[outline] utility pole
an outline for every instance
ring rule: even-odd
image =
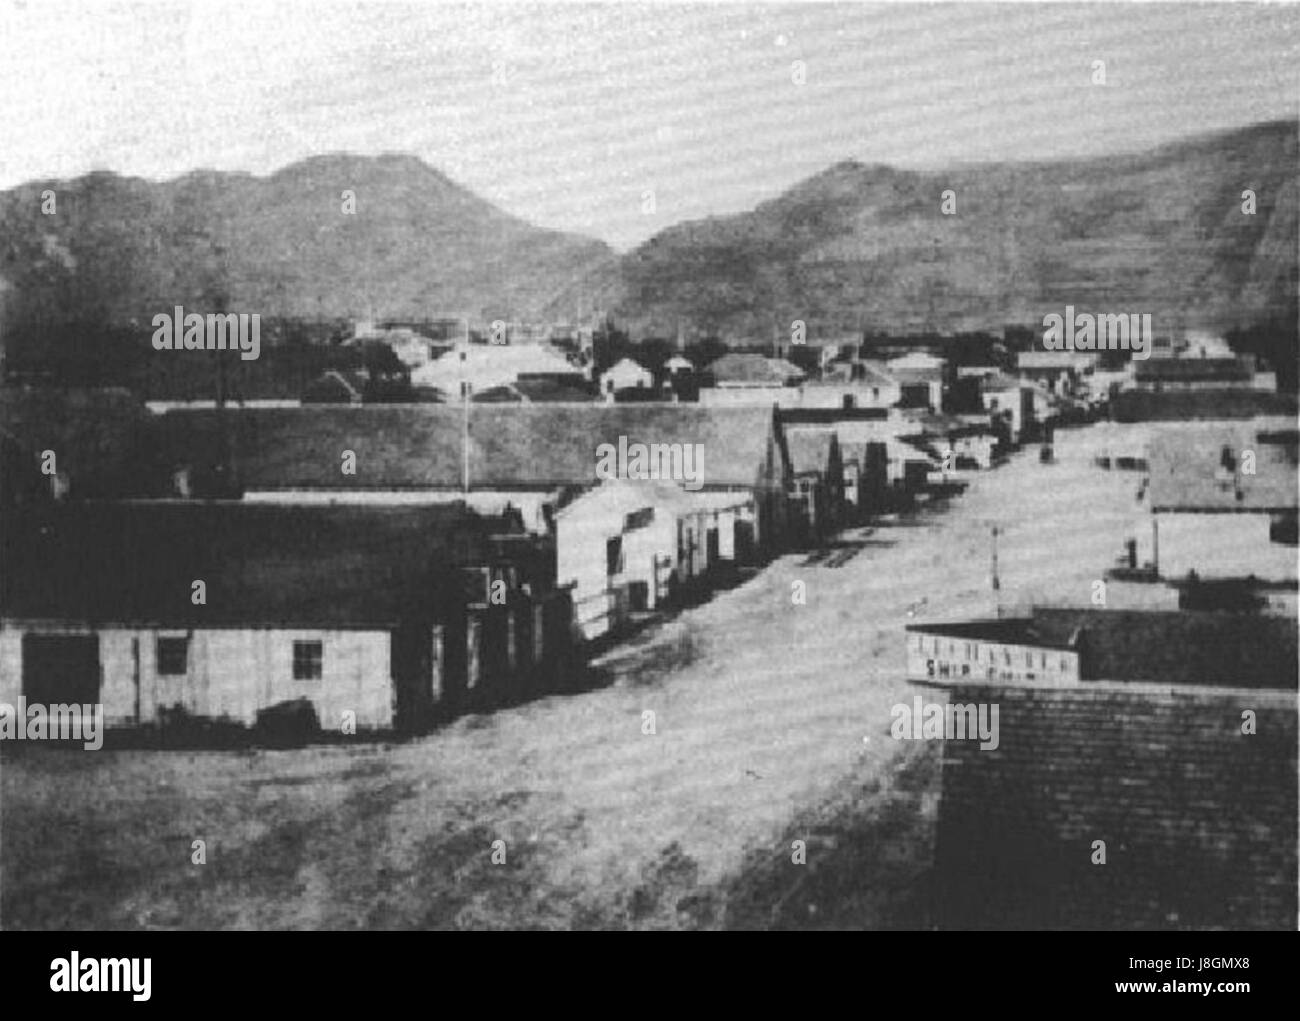
[[[1001,618],[1000,584],[998,564],[998,547],[997,542],[999,531],[996,524],[991,527],[991,587],[995,595],[996,617]]]

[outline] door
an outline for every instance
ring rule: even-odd
[[[100,677],[99,643],[97,635],[50,635],[26,634],[23,638],[22,660],[23,666],[23,693],[29,702],[48,706],[56,704],[95,704],[99,702]]]

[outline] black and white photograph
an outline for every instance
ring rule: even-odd
[[[1237,934],[1298,929],[1297,514],[1300,197],[1300,7],[1293,3],[339,2],[0,0],[0,931],[119,935],[186,952],[187,931],[1085,931],[1112,934],[1088,980],[1105,993],[1247,994],[1264,984]],[[149,999],[163,958],[64,938],[22,981],[40,992],[111,992],[126,1005]],[[1216,957],[1190,957],[1169,934],[1205,933]]]

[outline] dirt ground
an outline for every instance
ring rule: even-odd
[[[786,556],[746,583],[654,626],[595,662],[596,688],[458,721],[418,741],[226,752],[104,751],[93,754],[14,744],[0,750],[0,924],[7,928],[929,928],[930,867],[940,787],[940,745],[891,739],[890,707],[921,692],[904,682],[904,625],[993,613],[990,524],[999,524],[998,564],[1004,606],[1044,597],[1085,603],[1141,516],[1135,474],[1094,470],[1086,441],[1062,437],[1058,464],[1040,465],[1034,447],[993,472],[974,475],[968,492],[913,519],[847,533],[829,556]],[[206,841],[206,865],[191,864],[194,840]],[[806,583],[806,605],[791,603],[795,581]],[[792,862],[794,841],[806,846],[806,865]],[[492,862],[494,841],[504,841],[505,863]],[[655,712],[655,734],[642,733],[646,711]]]

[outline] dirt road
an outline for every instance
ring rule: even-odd
[[[912,522],[850,533],[845,552],[808,565],[804,556],[785,557],[746,584],[663,623],[593,664],[607,686],[456,722],[442,731],[409,743],[223,753],[6,751],[0,770],[0,921],[7,927],[635,927],[811,925],[926,926],[925,884],[937,790],[937,748],[890,738],[890,708],[915,693],[902,681],[906,623],[993,613],[990,524],[997,522],[1002,599],[1013,604],[1047,588],[1086,600],[1137,514],[1133,475],[1095,471],[1082,459],[1042,467],[1032,449],[974,483],[944,511],[927,511]],[[807,865],[791,862],[794,840],[805,840]],[[194,840],[205,840],[206,865],[192,864]],[[806,586],[806,603],[792,602],[795,581]]]

